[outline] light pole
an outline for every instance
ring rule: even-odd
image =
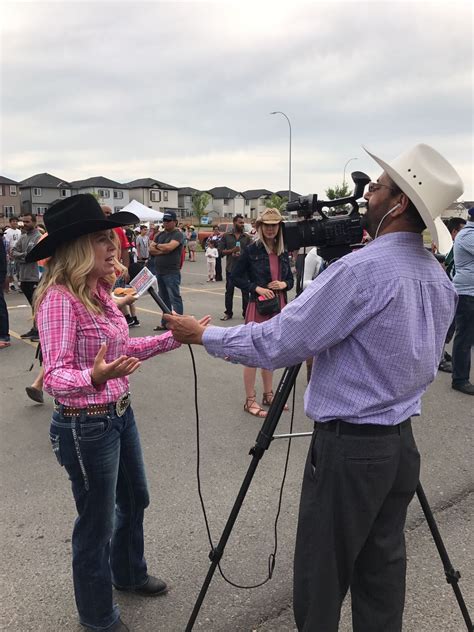
[[[352,157],[354,158],[351,158],[345,163],[343,173],[343,187],[345,184],[345,174],[347,165],[351,162],[351,161],[359,159],[356,157]]]
[[[291,123],[289,118],[284,112],[280,111],[276,111],[269,113],[272,115],[279,114],[285,117],[288,123],[289,127],[289,182],[288,197],[288,201],[291,202],[291,156],[292,134]]]

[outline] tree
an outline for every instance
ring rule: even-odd
[[[288,200],[288,197],[281,197],[274,193],[264,201],[267,208],[275,208],[281,212],[285,211]]]
[[[198,219],[199,224],[202,217],[205,213],[205,209],[211,199],[211,197],[208,193],[204,192],[196,191],[192,196],[192,205],[194,214]]]
[[[328,200],[333,200],[349,196],[351,193],[347,182],[343,182],[342,185],[336,185],[333,187],[329,187],[325,192]],[[336,214],[347,211],[344,205],[339,205],[332,208],[332,214]]]

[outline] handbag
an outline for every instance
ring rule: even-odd
[[[265,316],[272,315],[276,314],[280,312],[280,303],[278,294],[275,294],[274,298],[266,299],[261,296],[257,297],[256,304],[256,309],[259,314]]]

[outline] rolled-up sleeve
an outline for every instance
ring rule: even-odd
[[[158,336],[141,337],[133,338],[129,338],[127,348],[125,354],[131,357],[135,357],[141,360],[145,360],[159,354],[167,352],[180,347],[181,343],[175,340],[171,331]]]

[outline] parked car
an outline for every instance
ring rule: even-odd
[[[213,232],[213,227],[199,229],[198,234],[198,240],[200,244],[204,249],[205,243],[209,237]],[[228,232],[232,232],[233,227],[233,223],[231,222],[229,223],[222,223],[218,224],[219,234],[221,235]],[[248,233],[252,229],[251,224],[245,222],[244,227],[244,232]]]

